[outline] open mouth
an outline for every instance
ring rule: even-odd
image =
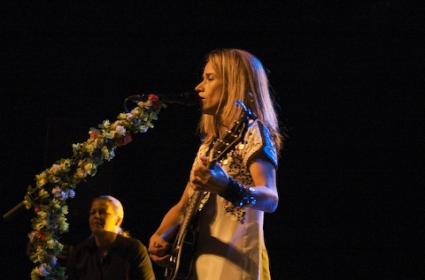
[[[102,223],[99,221],[95,222],[93,222],[91,223],[92,227],[97,227],[95,228],[99,227],[103,227],[103,223]]]

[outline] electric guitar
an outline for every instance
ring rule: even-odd
[[[204,203],[204,199],[209,192],[198,191],[194,191],[186,207],[183,219],[181,223],[173,244],[170,250],[170,264],[165,270],[165,279],[170,280],[189,279],[193,271],[193,257],[197,239],[197,229],[194,223],[195,217],[202,209]],[[231,129],[227,131],[223,137],[215,142],[211,150],[213,151],[212,160],[208,163],[208,168],[225,157],[243,138],[247,129],[250,120],[255,120],[256,116],[247,107],[241,100],[235,102],[242,110],[242,115],[239,121],[235,121]]]

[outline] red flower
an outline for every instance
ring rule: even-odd
[[[93,130],[90,130],[89,132],[90,138],[94,139],[97,138],[97,132]]]
[[[116,140],[117,145],[121,146],[126,145],[132,141],[132,137],[131,133],[126,133],[124,136]]]
[[[154,102],[158,102],[159,101],[159,97],[156,95],[152,93],[151,92],[148,96],[148,100],[149,100],[154,103]]]
[[[151,101],[152,105],[153,108],[155,109],[159,109],[161,106],[161,102],[159,101],[159,97],[156,95],[152,93],[148,95],[148,100]]]
[[[45,233],[40,231],[38,234],[39,241],[40,240],[45,240],[46,238],[46,234]]]

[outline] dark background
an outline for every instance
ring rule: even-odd
[[[154,92],[171,95],[193,89],[200,79],[204,55],[212,49],[223,47],[243,48],[256,54],[270,71],[270,79],[280,106],[280,118],[290,136],[281,155],[278,177],[280,206],[274,214],[266,214],[265,235],[270,256],[273,279],[424,279],[423,161],[423,130],[424,104],[418,91],[423,83],[424,48],[419,43],[425,32],[419,19],[424,15],[405,1],[318,1],[275,1],[246,1],[219,3],[204,1],[188,1],[183,5],[176,2],[165,4],[139,3],[112,5],[100,2],[78,4],[74,1],[34,1],[26,3],[2,4],[1,27],[1,136],[2,140],[0,193],[2,214],[22,200],[28,184],[32,184],[34,176],[60,158],[70,156],[72,143],[86,141],[88,129],[106,119],[113,121],[122,108],[123,99],[135,91]],[[77,197],[70,201],[70,232],[62,237],[65,243],[75,243],[88,236],[87,214],[89,201],[95,195],[108,192],[121,199],[126,209],[125,227],[145,244],[170,205],[178,199],[186,180],[199,140],[195,130],[200,115],[197,108],[169,107],[161,112],[155,128],[137,137],[130,145],[119,148],[115,159],[101,167],[98,174],[77,188]],[[28,279],[32,265],[24,253],[32,214],[27,210],[8,221],[1,221],[1,279]]]

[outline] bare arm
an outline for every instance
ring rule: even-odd
[[[254,188],[252,195],[255,199],[256,203],[254,205],[250,205],[252,208],[266,212],[273,212],[276,210],[278,203],[278,196],[276,184],[276,168],[270,161],[261,157],[257,157],[250,162],[249,169],[253,180],[254,186],[244,186]],[[229,177],[227,173],[217,164],[215,164],[211,167],[207,169],[207,159],[203,158],[204,165],[197,166],[194,171],[194,175],[192,182],[197,190],[207,191],[221,195],[225,192],[228,187]]]
[[[184,208],[188,201],[190,184],[188,183],[178,203],[173,206],[169,210],[165,215],[160,225],[153,235],[150,238],[148,251],[150,256],[153,261],[160,265],[166,264],[169,257],[169,251],[171,239],[175,232],[181,220],[183,214]]]
[[[249,167],[250,171],[254,184],[255,191],[253,195],[256,200],[256,204],[252,207],[255,209],[271,213],[275,211],[278,205],[278,194],[276,184],[276,170],[273,164],[266,160],[260,158],[253,161]]]

